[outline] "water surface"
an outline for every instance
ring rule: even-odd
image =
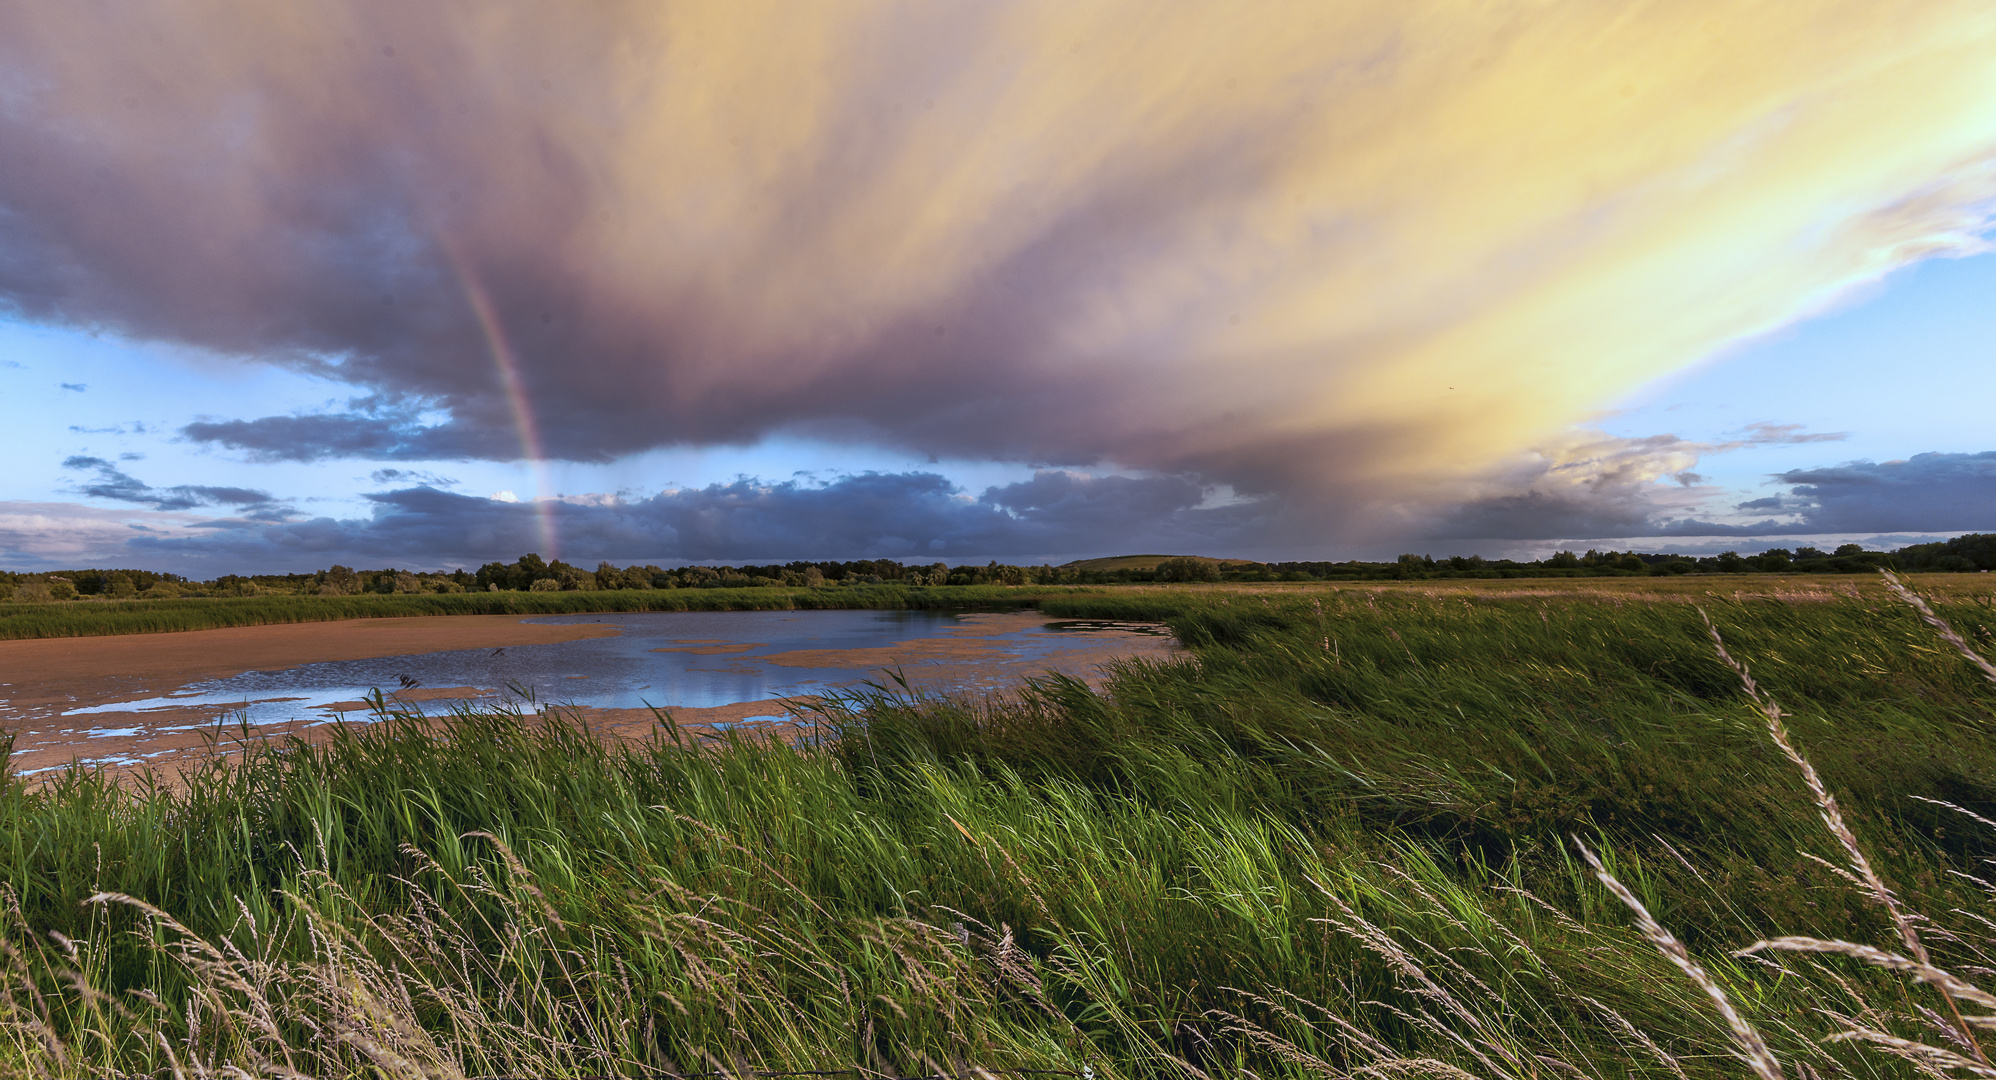
[[[191,683],[163,696],[73,708],[62,716],[195,708],[226,709],[250,724],[284,722],[374,693],[406,691],[409,702],[443,688],[476,688],[457,698],[521,704],[567,704],[593,708],[706,707],[815,693],[887,678],[876,651],[912,642],[932,642],[932,647],[903,650],[919,658],[899,670],[927,687],[958,691],[990,690],[1016,684],[1020,677],[1053,669],[1084,676],[1102,659],[1102,646],[1126,642],[1132,650],[1154,651],[1169,634],[1159,628],[1128,624],[1030,621],[1014,629],[1019,619],[934,611],[832,610],[806,611],[610,613],[552,616],[526,620],[544,623],[606,623],[622,630],[617,636],[495,649],[467,649],[312,664]],[[848,661],[816,654],[833,651],[866,651]],[[812,651],[810,667],[782,654]]]

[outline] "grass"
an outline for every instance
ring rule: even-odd
[[[495,614],[544,615],[597,612],[1006,607],[1033,606],[1044,598],[1094,590],[1056,587],[952,586],[913,587],[881,585],[840,588],[764,588],[532,592],[510,591],[451,594],[405,594],[48,602],[0,604],[0,640],[132,634],[370,618]]]
[[[1787,1075],[1865,1077],[1974,1072],[1976,1029],[1953,1020],[1990,958],[1994,886],[1978,878],[1996,852],[1996,809],[1995,686],[1913,610],[1868,586],[1861,595],[1804,600],[1701,597],[1731,656],[1754,667],[1754,696],[1716,649],[1697,607],[1585,592],[1570,597],[1362,589],[1307,594],[1131,591],[1044,601],[1071,617],[1169,617],[1194,659],[1124,665],[1102,692],[1056,677],[1004,702],[939,701],[891,687],[831,704],[818,750],[750,739],[611,745],[549,718],[465,712],[442,730],[394,717],[319,745],[250,742],[176,789],[124,786],[75,770],[40,788],[9,775],[0,793],[0,882],[7,883],[0,1075],[222,1074],[343,1076],[609,1075],[799,1069],[961,1076],[967,1067],[1064,1069],[1113,1076],[1720,1077],[1747,1072],[1737,1032],[1679,961],[1695,966]],[[1996,622],[1989,607],[1958,595],[1933,607],[1970,644],[1986,645]],[[1909,926],[1927,956],[1907,980],[1877,957],[1907,957]]]

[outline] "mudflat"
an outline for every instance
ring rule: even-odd
[[[531,623],[516,615],[412,617],[255,626],[166,633],[0,641],[0,733],[15,737],[13,767],[31,769],[70,757],[78,740],[22,727],[21,717],[119,700],[164,694],[194,681],[225,678],[248,671],[282,669],[315,662],[372,658],[446,650],[552,643],[616,634],[615,627],[592,623],[566,624]],[[168,711],[150,716],[155,725],[195,719]],[[203,742],[195,733],[180,733],[175,749],[192,749]]]
[[[371,722],[370,703],[354,700],[301,708],[297,718],[241,730],[213,705],[102,711],[87,720],[59,715],[68,710],[166,696],[190,683],[316,663],[520,645],[545,644],[618,635],[617,624],[594,622],[525,622],[545,616],[493,615],[374,619],[100,637],[0,641],[0,735],[15,739],[8,766],[22,773],[42,773],[73,760],[97,763],[116,776],[156,769],[169,784],[185,768],[243,738],[298,736],[317,741],[343,724]],[[1064,637],[1058,648],[1025,655],[997,639],[1052,621],[1036,611],[967,614],[938,635],[913,637],[885,647],[785,651],[755,661],[783,667],[813,667],[851,670],[851,684],[884,679],[883,670],[896,670],[915,687],[946,692],[993,691],[1049,669],[1097,682],[1106,663],[1133,657],[1164,659],[1181,654],[1169,635],[1138,636],[1129,624],[1095,623]],[[582,722],[606,739],[637,740],[659,733],[662,719],[698,738],[750,719],[776,721],[766,727],[779,737],[802,730],[795,714],[819,700],[810,694],[696,708],[669,706],[662,714],[648,709],[562,707],[543,710],[543,721]],[[402,688],[387,695],[394,707],[490,697],[491,686]],[[753,643],[684,638],[678,647],[657,650],[723,656],[758,647]]]
[[[291,667],[306,663],[369,658],[446,650],[551,643],[616,634],[615,627],[591,623],[569,624],[528,623],[516,615],[473,615],[469,616],[411,617],[271,625],[150,634],[0,641],[0,690],[14,705],[65,702],[90,704],[145,691],[163,692],[196,680],[222,678],[248,671]]]

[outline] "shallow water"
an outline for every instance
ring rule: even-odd
[[[997,633],[956,612],[859,610],[809,611],[612,613],[546,617],[527,621],[546,623],[607,623],[621,628],[620,635],[548,644],[450,651],[304,665],[189,684],[160,697],[104,703],[65,711],[63,717],[197,707],[226,708],[249,724],[282,723],[381,691],[473,687],[484,693],[473,701],[575,705],[594,708],[705,707],[800,695],[888,679],[883,669],[852,665],[804,667],[770,662],[770,657],[795,651],[880,649],[917,639],[947,638],[989,654],[966,659],[934,658],[906,672],[928,687],[960,691],[994,690],[1050,668],[1086,675],[1059,661],[1077,646],[1122,637],[1134,644],[1168,634],[1160,628],[1084,622],[1048,623]]]

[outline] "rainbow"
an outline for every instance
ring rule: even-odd
[[[532,502],[540,545],[550,563],[559,558],[559,537],[556,518],[556,500],[553,494],[538,426],[520,375],[518,365],[494,306],[485,290],[452,246],[446,243],[441,245],[452,266],[483,337],[510,409],[522,456],[530,466],[536,488]]]

